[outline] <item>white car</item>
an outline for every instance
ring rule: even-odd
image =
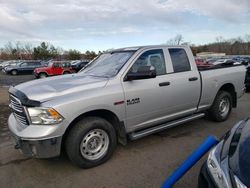
[[[220,59],[212,63],[214,65],[222,65],[220,64],[229,65],[237,65],[242,64],[238,62],[231,59]]]

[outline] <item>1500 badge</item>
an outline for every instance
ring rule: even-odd
[[[130,105],[140,103],[140,98],[135,98],[133,99],[128,99],[127,101],[127,105]]]

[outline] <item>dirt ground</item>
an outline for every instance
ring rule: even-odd
[[[104,164],[94,168],[85,170],[77,168],[71,164],[67,158],[63,156],[59,158],[47,160],[41,160],[24,157],[19,151],[15,150],[7,126],[7,119],[10,112],[8,108],[8,96],[6,87],[0,87],[0,187],[75,187],[108,188],[125,187],[127,188],[160,187],[163,182],[202,141],[209,135],[213,135],[220,137],[237,122],[242,119],[250,116],[250,93],[245,94],[239,101],[237,109],[233,110],[228,121],[221,123],[217,123],[204,119],[197,120],[165,131],[133,142],[129,142],[127,146],[118,146],[112,158]],[[205,160],[204,156],[174,187],[187,188],[197,187],[197,179],[201,165]]]
[[[34,75],[18,75],[14,76],[7,74],[6,74],[1,71],[0,72],[0,87],[3,86],[17,85],[18,84],[31,80],[35,79]]]

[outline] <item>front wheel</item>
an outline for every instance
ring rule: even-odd
[[[70,131],[66,139],[66,152],[69,158],[73,163],[82,168],[90,168],[98,165],[103,163],[109,159],[112,155],[117,143],[116,133],[113,127],[109,122],[102,118],[96,117],[87,117],[78,122],[74,126]]]
[[[17,70],[12,70],[11,73],[11,75],[17,75],[18,71],[17,73]]]
[[[40,73],[39,76],[39,78],[46,78],[48,75],[45,73]]]
[[[212,106],[209,110],[209,112],[208,112],[211,119],[215,121],[220,122],[227,120],[230,114],[232,107],[232,96],[229,92],[223,91],[219,91],[216,97]]]

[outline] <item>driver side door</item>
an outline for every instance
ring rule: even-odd
[[[151,126],[157,124],[161,121],[161,117],[165,115],[165,107],[166,97],[165,93],[167,88],[168,83],[166,81],[166,66],[164,54],[163,49],[151,49],[143,52],[132,65],[128,72],[136,72],[140,67],[145,66],[153,66],[156,71],[156,78],[143,79],[128,81],[123,81],[122,83],[125,95],[126,109],[126,123],[128,131],[132,131],[143,128]]]
[[[60,75],[62,71],[61,64],[59,63],[54,63],[53,68],[53,75]]]

